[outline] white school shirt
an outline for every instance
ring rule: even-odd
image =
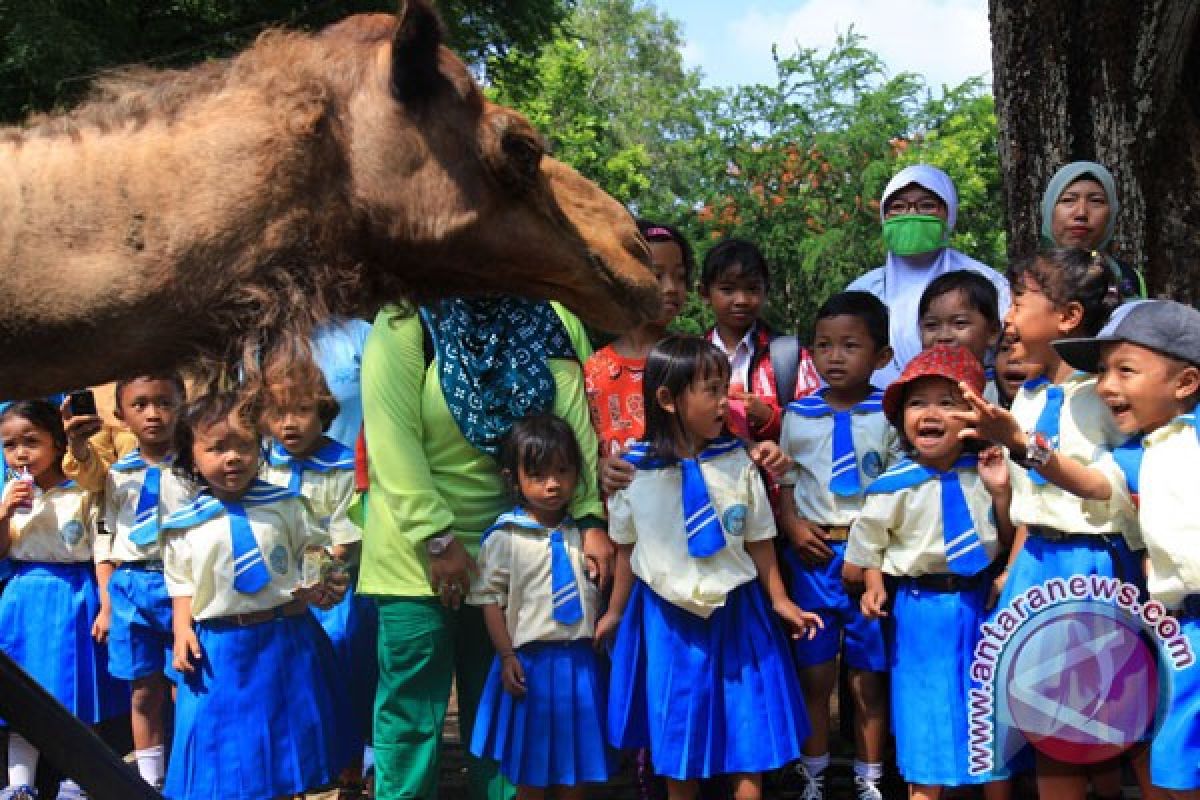
[[[1026,470],[1010,463],[1010,471],[1013,493],[1011,516],[1014,525],[1039,525],[1070,533],[1123,533],[1135,550],[1141,547],[1134,520],[1128,514],[1128,491],[1123,474],[1110,451],[1128,438],[1119,431],[1109,409],[1096,393],[1096,377],[1082,373],[1075,373],[1060,385],[1065,392],[1060,421],[1059,454],[1102,471],[1113,489],[1109,501],[1085,500],[1048,482],[1040,486],[1032,483]],[[1021,387],[1010,409],[1024,431],[1032,431],[1045,404],[1048,383],[1033,390]]]
[[[751,391],[750,372],[751,361],[754,353],[755,336],[757,331],[757,322],[750,327],[745,335],[734,347],[732,352],[727,348],[715,327],[709,334],[709,341],[725,354],[729,358],[731,370],[730,379],[732,384],[741,384],[745,391]]]
[[[362,530],[350,519],[349,512],[356,498],[355,476],[353,469],[338,469],[325,472],[306,470],[302,473],[299,491],[308,501],[321,526],[327,530],[329,538],[327,544],[342,545],[362,542]],[[259,476],[269,483],[287,487],[291,478],[290,466],[271,466],[264,458]]]
[[[594,632],[599,599],[598,588],[587,578],[581,533],[575,524],[564,524],[562,528],[564,540],[580,594],[583,616],[579,622],[568,626],[553,618],[550,529],[529,529],[519,525],[507,524],[487,534],[480,549],[478,562],[480,573],[474,580],[466,602],[473,605],[496,604],[504,609],[506,625],[514,649],[531,642],[568,641],[591,638]]]
[[[145,546],[138,546],[129,539],[146,470],[146,468],[134,470],[109,470],[106,481],[102,519],[102,530],[97,537],[94,556],[96,562],[112,561],[125,563],[162,560],[161,536],[152,543]],[[197,486],[166,465],[159,465],[161,469],[159,497],[159,521],[191,501],[197,491]]]
[[[891,493],[869,493],[861,511],[851,528],[845,561],[862,567],[880,569],[888,575],[909,577],[950,572],[945,553],[941,506],[941,483],[937,478]],[[989,558],[994,559],[999,549],[999,539],[993,515],[993,500],[975,469],[959,469],[958,476],[976,532]]]
[[[1143,437],[1144,450],[1139,474],[1138,517],[1148,556],[1148,588],[1150,595],[1169,609],[1178,609],[1186,595],[1200,593],[1200,484],[1196,479],[1196,470],[1200,463],[1200,444],[1195,427],[1180,420],[1176,420]]]
[[[13,512],[10,522],[11,547],[7,556],[14,561],[51,563],[82,563],[92,561],[99,511],[95,496],[69,480],[45,491],[37,491],[30,510]]]
[[[810,419],[793,412],[786,412],[783,418],[780,439],[781,448],[796,463],[782,482],[794,482],[793,497],[800,517],[820,525],[839,526],[851,524],[861,509],[864,501],[864,493],[853,496],[839,496],[830,491],[834,422],[833,415]],[[898,434],[882,412],[852,414],[851,422],[856,456],[858,461],[860,486],[863,490],[902,457]]]
[[[711,501],[724,528],[726,546],[708,558],[693,558],[688,554],[682,503],[682,472],[679,466],[656,469],[638,469],[630,486],[611,495],[608,504],[610,538],[617,544],[634,544],[631,558],[632,572],[657,594],[678,607],[705,618],[724,605],[727,594],[748,581],[757,579],[757,569],[743,543],[774,538],[777,531],[762,477],[744,449],[740,448],[700,463]]]
[[[299,585],[301,560],[305,547],[324,546],[329,540],[302,497],[289,497],[275,502],[245,506],[246,515],[271,577],[268,585],[254,594],[242,594],[233,587],[233,556],[229,519],[224,513],[185,530],[164,530],[164,569],[168,593],[173,597],[190,596],[192,600],[192,615],[195,621],[273,609],[292,600],[292,591]]]

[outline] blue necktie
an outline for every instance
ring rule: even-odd
[[[1035,431],[1043,434],[1049,438],[1053,447],[1057,448],[1059,444],[1060,428],[1060,420],[1064,399],[1064,393],[1061,386],[1053,384],[1047,387],[1045,404],[1039,416],[1035,427]],[[1029,475],[1031,482],[1039,486],[1044,485],[1048,482],[1042,475],[1035,470],[1030,470]],[[1029,389],[1034,389],[1050,381],[1042,376],[1025,383],[1024,386]]]
[[[976,530],[962,489],[957,470],[953,469],[938,475],[940,483],[944,544],[949,569],[952,573],[969,576],[976,575],[990,565],[990,560]]]
[[[264,559],[247,517],[244,505],[236,502],[222,502],[229,520],[233,557],[234,575],[233,586],[239,592],[245,594],[254,594],[266,587],[271,579]]]
[[[710,498],[698,459],[681,459],[682,479],[682,502],[689,555],[696,558],[709,557],[726,546],[724,532]]]
[[[550,534],[551,566],[552,615],[557,622],[568,625],[576,624],[584,617],[580,593],[572,566],[570,556],[564,541],[561,529],[555,529]]]
[[[158,539],[159,527],[156,523],[159,502],[161,478],[161,468],[156,465],[147,465],[145,474],[138,498],[133,525],[129,535],[130,541],[141,548],[152,544]]]
[[[853,440],[852,415],[850,411],[841,411],[833,413],[833,428],[831,478],[829,488],[833,494],[843,497],[857,496],[861,491],[857,458]]]

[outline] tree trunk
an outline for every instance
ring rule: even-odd
[[[1038,242],[1041,194],[1055,170],[1070,161],[1084,159],[1104,163],[1115,176],[1120,205],[1113,253],[1143,270],[1152,295],[1167,295],[1186,302],[1200,302],[1200,3],[1190,0],[989,0],[1000,159],[1004,175],[1009,257],[1030,252]]]

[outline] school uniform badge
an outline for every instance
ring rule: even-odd
[[[722,520],[723,527],[730,535],[741,536],[745,528],[747,513],[747,506],[743,504],[735,504],[725,510]]]
[[[79,545],[84,537],[84,528],[82,523],[78,520],[72,519],[60,528],[60,536],[65,545],[69,548],[72,549]]]
[[[876,451],[869,451],[861,458],[861,469],[864,475],[871,479],[879,477],[884,472],[882,456]]]
[[[271,551],[268,558],[271,568],[280,575],[288,575],[288,553],[287,548],[282,545],[276,545]]]

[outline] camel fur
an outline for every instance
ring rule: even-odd
[[[355,15],[317,34],[270,30],[235,58],[179,71],[129,70],[97,83],[94,99],[74,111],[0,131],[0,398],[36,396],[208,357],[225,364],[259,364],[309,336],[312,326],[332,313],[370,313],[385,303],[488,291],[560,299],[594,324],[616,331],[655,312],[658,294],[645,247],[626,209],[571,169],[544,155],[541,138],[518,113],[487,102],[462,63],[440,44],[440,24],[426,2],[407,2],[398,15]]]

